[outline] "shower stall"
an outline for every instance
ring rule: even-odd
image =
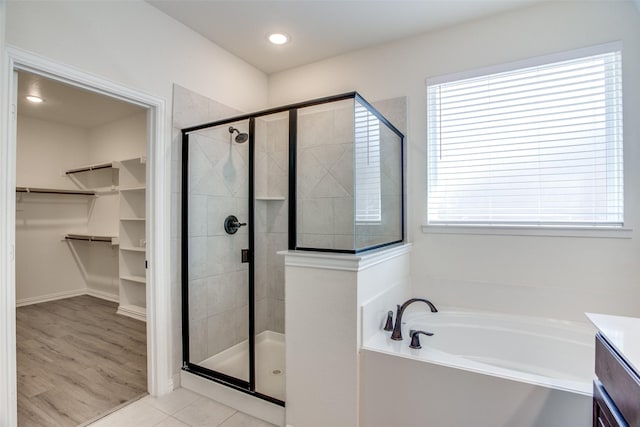
[[[354,254],[402,242],[404,238],[404,213],[403,134],[355,91],[344,94],[285,106],[182,129],[182,301],[183,369],[190,372],[282,406],[285,402],[285,377],[284,260],[281,251],[300,250]]]

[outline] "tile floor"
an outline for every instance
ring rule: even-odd
[[[91,427],[185,427],[189,426],[196,427],[204,426],[223,427],[274,427],[273,425],[240,412],[188,390],[180,388],[167,395],[157,398],[150,396],[146,396],[89,425]]]

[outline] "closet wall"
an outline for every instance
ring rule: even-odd
[[[18,304],[38,302],[44,297],[53,297],[76,293],[86,288],[86,282],[83,275],[62,236],[70,230],[78,230],[86,227],[90,199],[85,196],[72,196],[16,193],[16,297]],[[89,159],[88,130],[54,123],[19,115],[17,122],[17,150],[16,181],[18,186],[31,187],[75,188],[72,182],[62,172],[79,164],[87,164]]]
[[[97,235],[118,236],[119,222],[118,169],[104,169],[70,175],[64,174],[66,170],[86,165],[115,161],[144,156],[146,151],[146,112],[92,128],[80,128],[41,120],[19,114],[17,130],[17,186],[74,189],[85,187],[97,190],[97,197],[71,195],[17,194],[16,231],[16,297],[18,306],[86,293],[117,302],[119,281],[118,270],[118,247],[104,242],[65,241],[63,236],[68,233],[87,233]]]

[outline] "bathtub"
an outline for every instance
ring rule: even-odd
[[[389,340],[390,332],[379,329],[365,338],[360,356],[361,394],[360,425],[368,427],[386,426],[407,427],[419,426],[450,427],[478,426],[495,427],[585,427],[590,425],[592,380],[594,368],[594,329],[587,324],[502,314],[447,310],[431,313],[414,306],[403,318],[403,342]],[[434,332],[432,337],[420,336],[422,349],[410,349],[409,329]]]

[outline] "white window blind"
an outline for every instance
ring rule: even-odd
[[[623,185],[621,53],[617,51],[461,80],[428,85],[428,196],[427,219],[429,224],[621,226],[623,222]]]
[[[380,131],[378,118],[359,103],[355,102],[355,152],[355,214],[357,222],[381,222],[381,191],[380,168]]]

